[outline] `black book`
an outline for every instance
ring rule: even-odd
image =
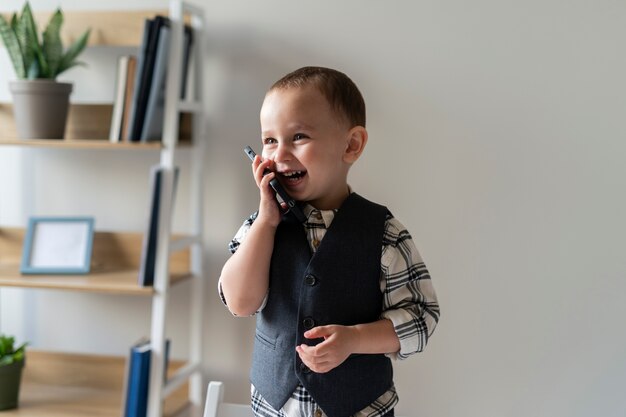
[[[152,286],[154,283],[158,237],[158,231],[160,212],[160,206],[161,192],[163,185],[163,176],[164,168],[159,165],[154,165],[151,170],[151,194],[150,211],[147,229],[144,235],[143,240],[142,254],[138,282],[140,286]],[[171,202],[173,208],[179,173],[178,166],[174,170],[174,176],[172,189]]]
[[[147,40],[147,44],[142,52],[143,56],[142,67],[138,73],[138,83],[135,84],[136,92],[134,103],[134,112],[130,127],[130,136],[131,141],[140,141],[141,134],[144,121],[146,108],[150,92],[160,34],[163,26],[169,25],[169,18],[162,16],[156,16],[152,21],[149,29],[150,33]]]
[[[163,26],[160,31],[159,40],[153,73],[152,82],[148,97],[140,139],[143,142],[154,140],[160,140],[163,132],[165,100],[165,93],[167,77],[167,67],[169,54],[170,30],[169,26]]]
[[[181,94],[180,98],[184,100],[187,86],[187,82],[191,52],[193,41],[193,29],[189,26],[185,24],[184,31],[184,38],[183,61],[181,87]],[[195,59],[199,59],[199,57],[195,57]]]
[[[141,142],[156,140],[161,140],[163,132],[164,121],[166,85],[167,81],[168,61],[170,45],[170,27],[166,25],[162,27],[160,32],[156,56],[153,73],[152,84],[149,92],[140,139]],[[181,84],[180,97],[184,98],[187,82],[192,40],[192,28],[185,25],[183,35],[183,44]]]
[[[150,19],[146,19],[144,23],[144,29],[141,44],[137,56],[135,78],[133,84],[132,99],[130,103],[129,118],[126,124],[126,130],[122,135],[130,141],[132,141],[132,132],[136,111],[137,113],[137,104],[139,92],[139,84],[141,80],[143,70],[145,63],[145,57],[147,53],[148,46],[151,41],[151,36],[153,35],[152,28],[154,25],[154,21]]]
[[[160,209],[160,198],[162,186],[162,175],[163,171],[160,166],[154,166],[151,170],[151,193],[150,212],[148,222],[148,226],[143,238],[142,256],[138,280],[140,286],[152,286],[154,282],[154,278],[156,257],[158,230],[159,215]]]

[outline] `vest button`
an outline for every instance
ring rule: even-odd
[[[311,329],[315,326],[315,322],[312,318],[308,317],[304,319],[302,323],[305,329],[307,330]]]
[[[317,282],[316,276],[309,274],[305,276],[305,284],[309,286],[314,286]]]

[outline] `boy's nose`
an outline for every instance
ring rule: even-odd
[[[274,161],[277,162],[282,162],[289,161],[291,158],[291,151],[289,146],[281,143],[277,147],[273,156]]]

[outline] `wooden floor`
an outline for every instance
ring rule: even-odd
[[[124,386],[126,358],[121,357],[41,352],[29,350],[23,376],[18,409],[0,412],[0,417],[43,417],[123,417],[122,407]],[[165,400],[164,415],[171,416],[183,414],[187,407],[187,384]],[[169,371],[174,371],[182,363],[171,363]]]

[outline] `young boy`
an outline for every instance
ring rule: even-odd
[[[365,103],[356,85],[343,73],[327,68],[305,67],[288,74],[272,86],[266,95],[260,114],[262,133],[262,159],[258,155],[252,163],[253,176],[260,190],[260,208],[243,225],[229,246],[233,255],[224,265],[219,284],[220,297],[235,316],[256,315],[257,321],[251,376],[252,407],[256,416],[304,417],[391,416],[398,401],[392,377],[391,358],[403,359],[424,348],[438,321],[439,308],[429,274],[408,232],[384,207],[369,201],[352,192],[347,182],[348,171],[364,150],[368,137],[365,127]],[[302,203],[306,221],[302,225],[289,214],[283,214],[268,183],[276,177],[292,198]]]

